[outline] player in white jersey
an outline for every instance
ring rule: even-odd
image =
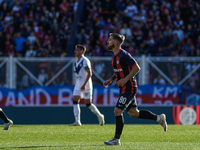
[[[74,53],[77,60],[74,64],[74,70],[76,77],[76,81],[73,93],[73,110],[75,118],[75,122],[72,124],[68,124],[71,126],[81,126],[80,115],[80,108],[79,103],[81,98],[84,98],[86,106],[96,115],[97,115],[99,122],[100,125],[102,125],[105,123],[104,119],[104,115],[100,113],[96,106],[92,103],[92,92],[93,88],[92,81],[91,76],[92,78],[91,64],[89,59],[84,56],[85,51],[86,53],[86,48],[82,45],[77,45],[76,44]]]

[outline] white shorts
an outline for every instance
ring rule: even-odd
[[[75,89],[74,88],[73,95],[73,96],[77,96],[77,95],[81,97],[81,98],[88,99],[92,99],[92,90],[87,90],[83,91]]]

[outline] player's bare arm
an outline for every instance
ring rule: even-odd
[[[110,78],[103,83],[104,87],[106,87],[107,88],[109,84],[111,84],[116,78],[115,74],[113,74]]]
[[[130,73],[124,78],[119,80],[117,83],[118,86],[123,86],[125,84],[134,76],[140,71],[140,67],[137,63],[132,69]]]
[[[89,80],[92,76],[92,72],[90,68],[88,68],[85,70],[87,73],[87,75],[84,83],[81,87],[81,91],[84,91],[87,83],[88,83]]]

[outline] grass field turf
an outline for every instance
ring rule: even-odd
[[[82,126],[73,126],[73,127],[66,125],[15,125],[11,127],[8,131],[3,130],[3,125],[0,126],[0,149],[23,149],[21,150],[29,149],[27,150],[36,149],[50,149],[54,150],[67,149],[75,149],[80,150],[84,149],[93,150],[99,150],[103,149],[108,150],[118,149],[122,150],[149,149],[155,150],[157,149],[164,150],[162,149],[171,150],[179,149],[181,150],[185,149],[189,150],[196,149],[194,150],[200,149],[200,126],[198,125],[184,126],[186,125],[168,125],[168,131],[164,132],[162,127],[159,125],[133,125],[125,124],[122,136],[121,137],[121,146],[110,146],[104,145],[104,141],[110,140],[114,135],[115,129],[115,125],[106,125],[102,126],[96,125],[84,125]]]

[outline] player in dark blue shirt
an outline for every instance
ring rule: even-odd
[[[107,42],[107,48],[108,50],[113,52],[114,54],[113,58],[112,59],[112,64],[114,72],[113,76],[109,79],[104,82],[103,84],[106,88],[110,84],[116,79],[117,84],[120,89],[120,96],[115,107],[114,113],[116,118],[116,125],[115,136],[112,140],[104,142],[107,145],[120,145],[120,139],[122,132],[124,124],[123,112],[126,110],[130,116],[132,118],[136,118],[149,119],[154,120],[161,124],[164,129],[165,133],[167,130],[167,125],[166,118],[165,114],[157,115],[153,113],[148,110],[138,110],[137,107],[136,95],[137,91],[137,84],[135,76],[140,70],[140,67],[134,58],[127,52],[121,48],[122,43],[124,42],[125,38],[124,36],[116,33],[109,33],[109,38]]]
[[[112,59],[112,64],[115,74],[116,79],[117,77],[117,84],[119,80],[125,78],[131,71],[133,67],[138,65],[134,58],[129,53],[124,50],[120,48],[118,52],[119,53],[114,54],[114,57]],[[120,88],[120,93],[126,93],[124,92],[128,90],[131,91],[133,93],[136,89],[137,85],[135,76],[134,76],[123,86],[119,86]]]

